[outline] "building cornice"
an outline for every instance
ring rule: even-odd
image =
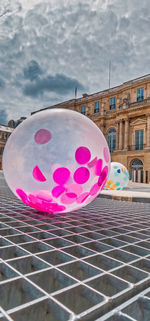
[[[12,132],[13,130],[14,129],[4,125],[0,125],[0,131],[7,132]]]

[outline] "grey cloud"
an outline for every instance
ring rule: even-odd
[[[8,116],[6,110],[2,109],[0,109],[0,124],[5,125],[9,124],[8,123]]]
[[[66,94],[70,92],[70,91],[74,92],[75,87],[79,88],[80,89],[84,89],[83,85],[76,80],[72,78],[66,76],[62,74],[56,74],[56,76],[48,76],[44,78],[40,79],[36,79],[36,80],[34,83],[26,84],[23,90],[24,95],[28,96],[35,97],[42,95],[45,91],[54,92],[58,94]]]
[[[0,79],[0,90],[3,89],[4,89],[5,85],[5,83],[3,79]]]
[[[30,80],[32,81],[38,78],[40,74],[41,75],[43,73],[39,65],[36,61],[32,60],[31,60],[27,66],[27,67],[24,68],[23,73],[24,71],[24,76],[25,78]]]

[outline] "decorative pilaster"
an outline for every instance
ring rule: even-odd
[[[122,150],[123,136],[123,123],[124,122],[120,121],[120,125],[119,128],[120,126],[119,131],[119,150]]]
[[[127,119],[125,119],[125,131],[124,136],[125,134],[124,139],[124,149],[128,150],[126,149],[128,149],[129,137],[129,120]]]
[[[147,130],[146,135],[147,133],[146,138],[146,147],[149,148],[150,148],[150,114],[148,114],[147,117]]]
[[[119,122],[116,122],[116,150],[119,150]]]

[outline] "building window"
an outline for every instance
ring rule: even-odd
[[[98,113],[99,111],[99,106],[100,104],[98,100],[96,103],[95,101],[94,108],[94,113]]]
[[[86,109],[86,105],[82,105],[84,106],[81,106],[81,112],[84,116],[85,115]]]
[[[138,150],[143,150],[143,146],[144,136],[144,130],[137,130],[136,133],[136,144],[135,149]]]
[[[110,152],[114,152],[112,151],[116,149],[116,132],[115,128],[111,128],[108,133],[108,144]]]
[[[116,101],[115,97],[111,97],[113,98],[110,98],[110,110],[115,109],[116,105]]]
[[[138,88],[137,91],[137,100],[138,102],[143,100],[144,98],[144,88]]]

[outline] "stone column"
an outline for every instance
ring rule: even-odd
[[[119,150],[119,122],[116,122],[116,150]]]
[[[125,119],[125,125],[124,140],[124,149],[126,149],[127,151],[128,147],[129,135],[129,123],[128,119]]]
[[[147,131],[146,135],[147,133],[146,138],[146,147],[149,148],[150,148],[150,114],[148,114],[147,117]]]
[[[124,122],[120,121],[120,125],[119,128],[120,126],[119,131],[119,150],[123,149],[122,148],[123,138],[123,123]]]

